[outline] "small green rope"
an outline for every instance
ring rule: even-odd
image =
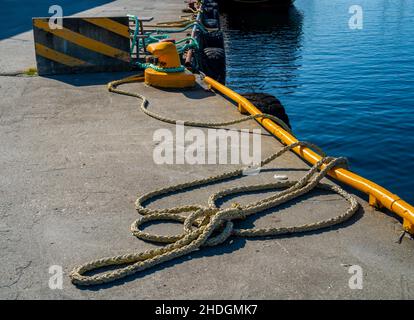
[[[136,25],[134,32],[131,46],[130,51],[130,56],[131,56],[135,47],[136,45],[137,47],[137,58],[139,54],[139,43],[137,43],[137,38],[139,27],[140,22],[139,21],[138,17],[132,15],[128,15],[129,19],[134,19],[135,23],[135,27]]]
[[[145,69],[150,68],[156,71],[161,72],[171,73],[182,72],[185,70],[185,67],[181,65],[180,67],[170,68],[163,68],[155,65],[151,63],[145,63],[137,62],[136,65],[141,69]]]
[[[147,37],[145,42],[148,44],[159,42],[161,40],[170,38],[169,33],[178,33],[186,30],[192,27],[196,26],[204,33],[208,32],[204,26],[198,22],[194,22],[181,29],[158,29],[153,32],[146,32],[145,34]],[[135,29],[133,33],[131,33],[132,37],[130,53],[131,60],[132,62],[132,55],[135,48],[137,53],[137,59],[139,59],[140,40],[143,48],[143,39],[138,39],[138,31],[141,23],[137,16],[133,15],[128,15],[129,19],[135,22]],[[191,37],[187,37],[180,40],[176,41],[177,50],[179,54],[181,54],[190,49],[194,49],[198,50],[200,46],[198,42],[195,38]],[[141,69],[151,68],[155,70],[155,71],[171,73],[178,72],[182,72],[186,69],[182,66],[175,68],[163,68],[150,63],[144,63],[137,61],[133,62],[133,64],[137,66]]]
[[[207,33],[208,31],[201,23],[197,22],[194,22],[180,29],[157,29],[153,32],[156,33],[179,33],[191,28],[195,26],[200,29],[203,33]]]

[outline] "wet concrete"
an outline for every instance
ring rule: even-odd
[[[68,274],[74,266],[101,257],[144,250],[155,246],[132,237],[129,231],[130,224],[136,217],[134,206],[136,195],[167,185],[207,176],[228,170],[236,165],[156,165],[153,158],[155,130],[162,128],[174,130],[174,126],[150,118],[139,112],[137,99],[108,93],[105,83],[126,74],[89,74],[46,78],[38,77],[0,77],[0,247],[0,298],[7,299],[176,299],[257,299],[321,299],[325,298],[368,299],[412,299],[414,295],[414,272],[412,268],[414,242],[405,238],[401,244],[396,243],[402,227],[397,218],[369,208],[364,199],[359,198],[362,208],[352,220],[335,228],[296,236],[249,240],[234,238],[217,247],[202,249],[189,255],[109,285],[79,289],[70,283]],[[217,121],[242,117],[230,102],[199,87],[184,92],[159,90],[139,84],[131,84],[124,87],[148,96],[152,110],[181,119]],[[346,209],[347,204],[338,195],[315,192],[271,212],[248,219],[242,223],[244,227],[299,224],[333,216]],[[291,179],[298,179],[309,167],[293,154],[285,154],[261,174],[176,195],[151,203],[151,207],[164,207],[190,203],[205,203],[210,193],[227,185],[274,180],[273,174],[286,175]],[[180,0],[164,1],[115,1],[87,12],[102,15],[133,13],[153,15],[158,21],[176,19],[183,5]],[[2,70],[31,66],[33,55],[29,49],[13,54],[14,39],[0,41]],[[63,289],[49,289],[49,268],[53,265],[63,266]],[[363,271],[363,289],[351,289],[349,267],[359,265]],[[262,155],[266,156],[282,146],[262,129]],[[148,230],[172,234],[180,231],[180,225],[152,225]],[[236,201],[242,203],[264,196],[256,194],[240,197]],[[261,128],[252,121],[233,128]],[[27,40],[26,46],[32,46],[29,33],[15,36]],[[235,201],[232,197],[224,205]]]

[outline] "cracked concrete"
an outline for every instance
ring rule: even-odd
[[[99,257],[148,249],[154,245],[135,239],[129,232],[130,223],[136,218],[134,203],[136,195],[166,185],[222,172],[235,167],[231,165],[155,165],[152,155],[154,149],[153,134],[156,129],[173,127],[147,117],[140,112],[135,99],[108,93],[106,87],[108,81],[122,78],[126,74],[90,74],[52,77],[0,77],[0,287],[0,299],[170,299],[272,298],[289,299],[360,299],[414,299],[414,272],[412,266],[414,255],[414,241],[405,240],[400,244],[396,243],[402,226],[395,216],[377,211],[369,207],[364,199],[358,198],[363,207],[355,218],[339,227],[298,236],[245,240],[233,238],[219,247],[206,248],[111,285],[80,289],[70,283],[68,274],[74,266]],[[142,93],[149,98],[151,110],[185,119],[230,120],[241,116],[234,106],[220,96],[205,92],[200,88],[187,91],[162,91],[139,84],[125,86],[130,90]],[[347,205],[338,196],[317,191],[281,208],[243,221],[243,227],[298,224],[332,216],[345,209]],[[111,2],[88,12],[100,14],[134,12],[143,15],[154,15],[160,20],[177,19],[183,2],[177,0],[133,2],[125,0]],[[242,183],[273,181],[275,172],[296,180],[303,175],[308,166],[292,154],[285,154],[266,171],[257,176],[243,177]],[[13,67],[28,68],[33,61],[33,51],[15,50],[16,39],[0,40],[0,56],[8,58],[1,60],[0,71]],[[158,200],[150,207],[163,207],[192,202],[205,202],[210,192],[241,181],[231,181]],[[350,290],[348,267],[357,264],[363,268],[364,286],[362,290]],[[49,289],[49,268],[53,265],[63,266],[63,289]],[[281,147],[279,142],[263,131],[262,150],[264,156]],[[174,224],[150,225],[147,230],[173,234],[180,231],[180,227]],[[242,204],[263,196],[251,193],[236,200]],[[260,128],[254,121],[235,126],[235,128]],[[33,46],[28,35],[17,35],[24,45]],[[228,205],[233,199],[227,199],[223,205]]]

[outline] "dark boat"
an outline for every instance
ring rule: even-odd
[[[217,0],[217,1],[222,8],[228,8],[249,7],[253,7],[264,8],[268,7],[275,8],[285,8],[289,7],[293,4],[294,0]]]

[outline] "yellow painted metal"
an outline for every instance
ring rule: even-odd
[[[147,46],[147,51],[149,52],[158,59],[158,63],[160,67],[165,68],[177,68],[181,66],[180,58],[176,48],[175,44],[171,42],[157,42]]]
[[[187,88],[195,86],[195,77],[192,73],[187,70],[183,72],[178,72],[168,73],[164,72],[156,71],[151,68],[147,68],[145,71],[145,83],[152,86],[156,87],[169,88]]]
[[[36,54],[46,58],[60,63],[71,67],[76,67],[88,65],[88,63],[84,61],[67,55],[42,45],[38,43],[35,43]]]
[[[403,226],[404,230],[414,235],[414,207],[397,196],[379,185],[354,173],[344,168],[334,168],[327,173],[335,179],[369,195],[369,204],[378,208],[383,207],[388,209],[403,218]],[[252,115],[263,113],[245,98],[223,85],[211,78],[206,76],[203,80],[211,87],[220,92],[238,104],[241,111],[246,111]],[[258,118],[257,121],[271,133],[275,136],[282,142],[288,145],[298,141],[293,135],[289,133],[272,121],[268,119],[262,119]],[[314,164],[321,159],[321,156],[309,148],[300,146],[293,149],[294,152],[309,163]]]
[[[77,45],[102,54],[107,56],[128,62],[130,58],[129,53],[110,46],[96,40],[87,37],[63,27],[59,29],[50,29],[48,22],[45,20],[38,19],[33,22],[34,26],[45,31],[53,34],[58,37],[62,38]]]
[[[145,71],[145,83],[152,86],[167,88],[186,88],[195,86],[195,75],[185,69],[183,72],[169,72],[157,71],[151,68],[147,68]],[[181,61],[175,44],[171,42],[157,42],[159,43],[154,43],[147,46],[147,51],[157,58],[159,68],[177,68],[181,67]]]
[[[109,18],[98,17],[96,18],[84,18],[82,19],[86,21],[93,24],[117,34],[127,38],[130,38],[129,30],[128,26],[124,25]]]

